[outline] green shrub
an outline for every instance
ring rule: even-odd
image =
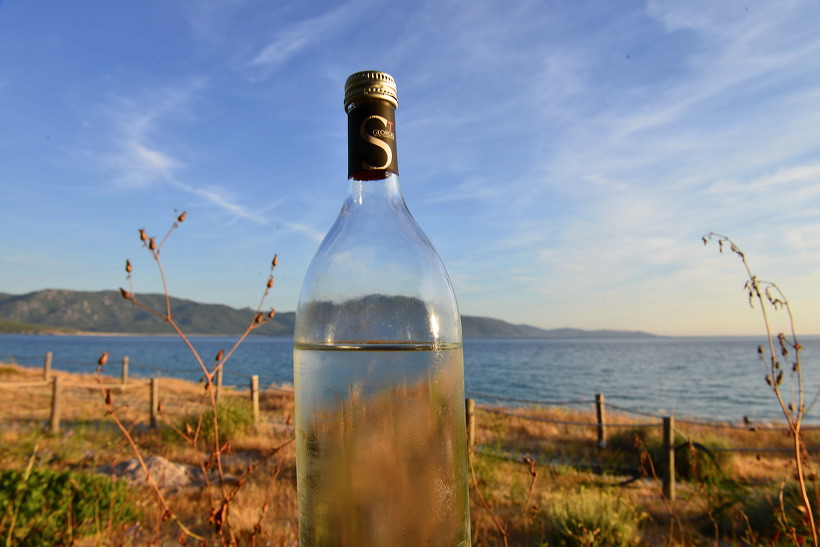
[[[754,535],[756,540],[768,544],[792,544],[792,533],[796,534],[799,539],[811,538],[810,526],[805,516],[797,482],[791,481],[782,487],[783,505],[782,509],[780,504],[781,488],[773,488],[767,491],[755,491],[740,498],[739,506],[721,514],[718,523],[721,529],[726,533],[738,535]],[[809,498],[812,502],[816,499],[812,485],[807,485]],[[820,523],[820,515],[817,507],[813,507],[815,521]],[[807,539],[806,544],[811,543]]]
[[[20,374],[20,372],[12,366],[10,365],[0,365],[0,375],[16,375]]]
[[[636,427],[632,428],[619,428],[610,436],[607,442],[607,448],[608,450],[639,454],[648,445],[658,442],[658,436],[652,428],[646,427]]]
[[[712,437],[685,443],[677,443],[675,453],[675,474],[678,479],[706,483],[716,483],[726,480],[731,467],[731,453],[721,450],[729,447],[728,442],[718,437]],[[652,460],[655,470],[659,476],[663,473],[663,449],[662,442],[658,439],[653,439],[647,443],[646,448]]]
[[[546,512],[546,537],[548,545],[619,546],[636,545],[640,540],[639,529],[640,525],[647,515],[639,511],[624,499],[604,491],[582,489],[576,492],[568,492],[563,496],[553,501]]]
[[[23,472],[11,470],[0,471],[0,534],[7,544],[36,546],[43,545],[71,544],[80,538],[101,534],[108,536],[128,523],[136,521],[137,513],[134,505],[128,498],[128,488],[126,482],[102,476],[83,473],[42,469],[32,471],[27,478]]]
[[[220,442],[232,440],[252,429],[254,424],[252,403],[246,399],[235,397],[223,397],[218,404],[216,411]],[[200,439],[207,442],[213,441],[214,429],[213,410],[209,407],[203,412],[200,433]],[[199,420],[199,415],[187,417],[186,422],[194,428]]]

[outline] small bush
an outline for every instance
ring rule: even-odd
[[[546,512],[546,537],[548,545],[619,546],[636,545],[640,540],[639,529],[642,522],[647,516],[635,508],[624,499],[603,491],[582,489],[576,492],[569,492],[560,498],[554,500]]]
[[[730,453],[718,450],[728,447],[728,443],[722,439],[714,438],[706,440],[702,443],[691,443],[677,448],[675,454],[675,462],[676,476],[686,480],[702,482],[711,482],[725,480],[731,461]]]
[[[252,429],[254,424],[252,403],[245,399],[234,397],[225,397],[217,404],[217,420],[220,442],[232,440]],[[213,441],[214,435],[214,428],[213,411],[209,406],[202,416],[202,422],[200,432],[200,439],[206,441]],[[200,416],[190,416],[184,420],[194,428]]]
[[[137,512],[128,496],[128,488],[126,482],[101,476],[67,471],[36,469],[26,478],[23,472],[12,470],[0,470],[0,508],[3,512],[0,521],[0,534],[12,544],[38,546],[42,545],[71,544],[80,538],[102,534],[108,537],[116,530],[137,519]]]
[[[632,428],[621,428],[615,431],[610,437],[607,443],[607,448],[610,450],[631,453],[639,453],[648,445],[658,442],[657,435],[651,428],[645,427],[636,427]]]
[[[700,440],[694,440],[688,443],[680,443],[676,445],[675,456],[675,474],[678,479],[706,483],[716,483],[726,480],[730,470],[732,461],[730,453],[722,450],[729,447],[729,442],[716,436]],[[663,449],[662,442],[658,439],[654,439],[647,443],[646,449],[652,460],[654,468],[658,474],[663,473]]]
[[[9,364],[0,365],[0,375],[7,376],[20,375],[21,371],[13,366]]]
[[[800,496],[797,482],[789,482],[782,488],[783,508],[780,503],[781,489],[776,487],[768,491],[757,491],[741,498],[739,507],[722,515],[719,524],[724,531],[736,534],[740,533],[753,534],[760,540],[772,544],[782,543],[791,544],[792,533],[800,539],[811,538],[811,533]],[[811,485],[807,485],[809,497],[814,500],[814,491]],[[815,522],[820,521],[820,516],[815,506],[814,511]],[[810,543],[807,539],[806,544]]]

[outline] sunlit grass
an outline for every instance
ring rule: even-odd
[[[599,450],[594,409],[530,407],[508,410],[526,417],[503,415],[480,408],[477,412],[477,436],[473,459],[478,485],[496,517],[507,528],[509,545],[541,545],[553,538],[557,506],[573,512],[570,502],[582,494],[578,511],[598,507],[603,517],[618,515],[615,508],[641,516],[639,531],[644,540],[673,545],[712,540],[715,528],[728,539],[739,540],[748,532],[726,522],[743,523],[742,514],[764,512],[766,502],[793,470],[788,453],[768,450],[789,448],[790,438],[781,430],[717,427],[678,421],[678,445],[688,440],[716,450],[742,446],[760,452],[719,452],[720,469],[710,474],[708,480],[678,478],[678,499],[671,503],[663,498],[658,477],[660,462],[646,463],[660,437],[660,420],[609,413],[608,418],[608,448]],[[19,390],[0,388],[0,412],[5,417],[0,432],[0,469],[23,471],[32,457],[38,470],[98,472],[135,456],[108,416],[96,375],[71,375],[55,371],[65,377],[62,430],[57,436],[46,433],[51,388],[46,385]],[[239,543],[249,542],[252,536],[276,545],[290,545],[298,535],[294,443],[275,450],[293,437],[293,398],[280,390],[260,393],[261,420],[257,427],[231,435],[231,448],[222,455],[227,489],[243,481],[230,507],[232,525]],[[199,479],[186,486],[166,493],[176,515],[195,533],[211,537],[215,532],[209,513],[211,495],[196,472],[212,447],[205,439],[194,448],[171,428],[209,407],[202,401],[203,385],[164,377],[161,381],[162,418],[157,429],[149,428],[149,392],[146,380],[133,380],[134,387],[113,392],[114,404],[145,457],[158,456],[188,466]],[[138,526],[143,538],[174,539],[179,531],[162,520],[162,513],[147,486],[135,485],[127,492],[141,516]],[[489,546],[505,544],[492,518],[478,502],[474,490],[471,497],[471,523],[474,543]],[[0,381],[24,383],[41,381],[42,370],[0,364]],[[536,458],[538,475],[528,504],[531,477],[522,456]],[[247,392],[224,390],[223,401],[237,400],[246,409]],[[819,432],[805,431],[808,445],[820,444]],[[103,378],[106,387],[116,387],[120,378]]]

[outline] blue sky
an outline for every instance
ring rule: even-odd
[[[354,70],[383,70],[396,77],[399,93],[397,124],[402,187],[410,209],[437,248],[449,270],[462,312],[548,328],[624,329],[676,335],[761,333],[760,317],[746,303],[741,262],[702,245],[700,236],[711,229],[731,236],[746,252],[760,277],[778,282],[792,302],[799,332],[820,334],[820,1],[752,1],[414,1],[284,2],[254,0],[0,1],[0,231],[0,291],[17,294],[48,288],[84,290],[115,289],[125,284],[124,259],[134,262],[136,292],[160,291],[158,273],[137,239],[139,227],[161,237],[179,209],[189,215],[161,254],[173,296],[256,308],[274,252],[281,258],[269,303],[282,311],[294,310],[308,262],[338,212],[346,187],[346,121],[342,105],[343,81]]]

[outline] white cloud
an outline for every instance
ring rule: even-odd
[[[124,186],[132,188],[143,188],[151,186],[159,180],[168,180],[172,178],[173,172],[181,166],[179,162],[161,151],[152,149],[145,144],[135,140],[124,140],[119,143],[117,150],[105,158],[105,163],[113,170],[119,173],[115,180]]]
[[[302,223],[285,221],[283,223],[287,229],[293,232],[302,234],[318,244],[325,238],[325,232],[312,226]]]
[[[711,193],[718,194],[746,191],[768,191],[778,189],[787,189],[796,184],[806,184],[811,185],[813,190],[816,189],[816,194],[820,196],[820,187],[817,183],[820,179],[820,162],[816,163],[797,165],[779,169],[773,173],[766,173],[755,180],[749,181],[728,183],[724,182],[719,182],[710,189]]]
[[[277,32],[274,38],[257,52],[247,63],[248,67],[262,70],[263,74],[267,74],[294,56],[316,43],[327,40],[329,35],[340,30],[351,15],[353,10],[350,4],[346,3],[332,10],[317,16],[304,19],[290,25],[286,28]]]
[[[263,216],[236,202],[236,198],[228,194],[224,189],[215,187],[195,187],[176,179],[172,177],[168,180],[173,185],[199,197],[204,198],[207,203],[229,213],[235,218],[249,220],[261,224],[267,224],[268,220]]]
[[[234,218],[247,220],[266,225],[268,221],[264,216],[241,204],[238,199],[223,188],[211,185],[198,185],[186,181],[183,172],[186,168],[185,163],[176,156],[173,140],[167,136],[175,132],[177,124],[196,121],[191,108],[204,86],[204,80],[194,80],[180,85],[162,87],[128,97],[119,97],[104,107],[111,128],[113,148],[100,159],[114,174],[114,180],[124,187],[132,189],[144,189],[160,184],[167,184],[203,199],[208,204],[228,213]]]

